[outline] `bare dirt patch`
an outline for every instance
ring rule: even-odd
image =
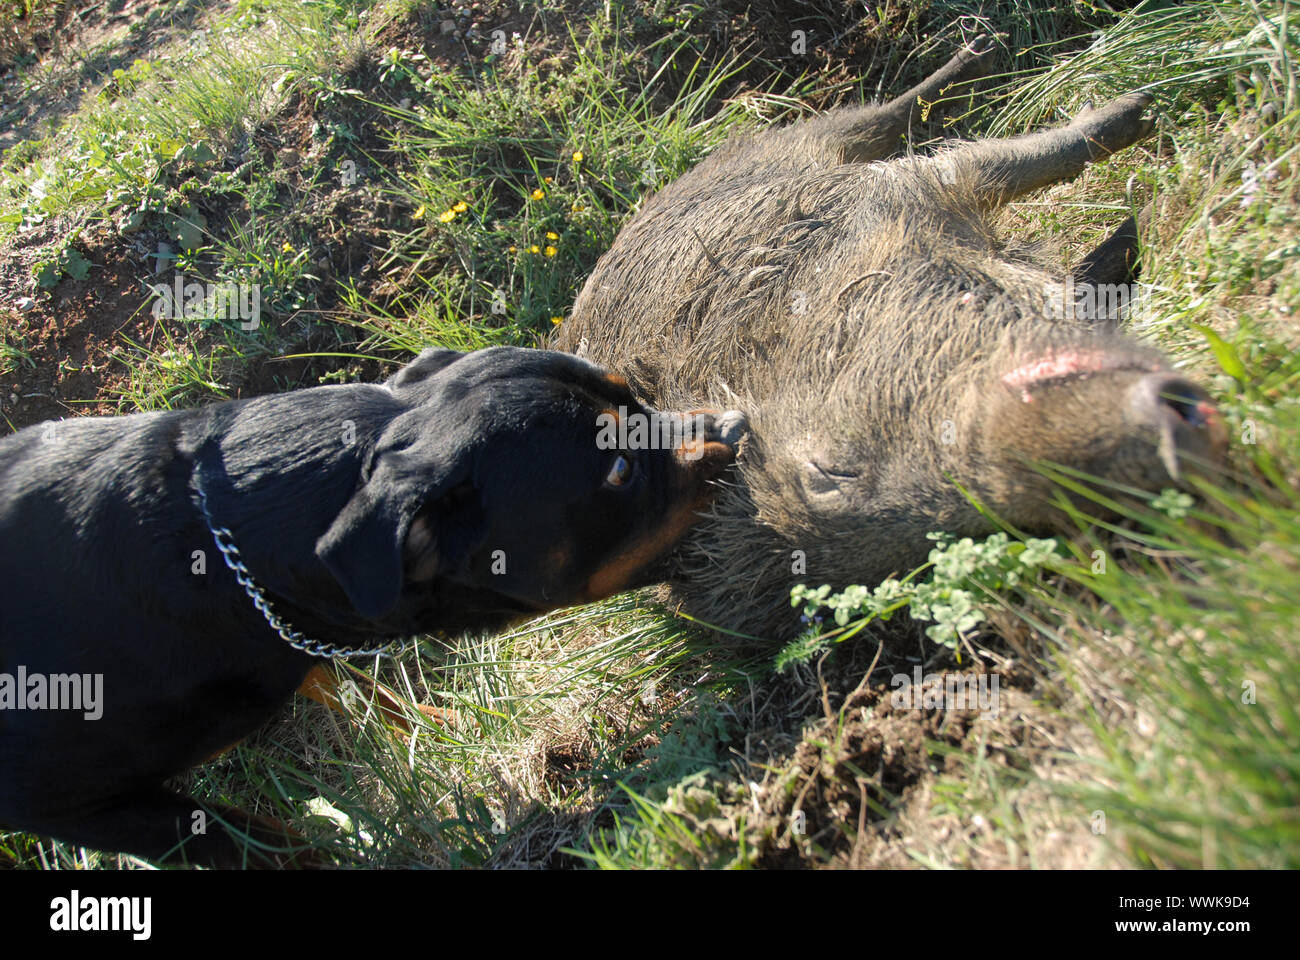
[[[195,28],[203,16],[230,6],[229,0],[188,0],[178,3],[155,0],[83,0],[52,5],[39,5],[33,16],[15,18],[0,30],[0,152],[23,140],[39,137],[77,109],[85,95],[96,90],[114,69],[123,69],[168,38]]]
[[[139,278],[147,273],[133,251],[107,241],[102,233],[87,239],[91,269],[83,281],[66,280],[50,295],[35,299],[31,269],[48,239],[58,235],[64,224],[54,220],[9,243],[0,252],[0,288],[6,293],[0,304],[0,321],[10,330],[17,349],[24,355],[1,381],[0,412],[11,429],[68,415],[116,413],[112,388],[125,382],[130,340],[151,347],[157,337],[153,315],[141,309],[145,301]]]

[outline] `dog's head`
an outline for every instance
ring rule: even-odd
[[[368,452],[358,489],[317,542],[316,552],[359,614],[381,621],[400,608],[417,611],[425,629],[490,629],[520,617],[599,598],[658,579],[665,557],[695,521],[710,495],[710,484],[731,462],[745,422],[739,414],[661,414],[638,404],[622,378],[567,353],[498,347],[469,354],[429,349],[385,384],[409,409],[389,424]]]

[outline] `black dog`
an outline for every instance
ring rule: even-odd
[[[479,631],[653,581],[732,456],[743,421],[738,415],[661,416],[638,405],[621,378],[563,352],[499,348],[468,354],[430,349],[382,385],[325,386],[187,411],[72,420],[29,427],[0,443],[0,824],[100,849],[213,865],[246,863],[247,851],[217,820],[284,844],[283,829],[219,807],[214,821],[195,800],[165,790],[162,781],[247,736],[299,687],[316,659],[422,632]],[[672,442],[652,449],[608,449],[597,428],[639,416],[673,424]]]

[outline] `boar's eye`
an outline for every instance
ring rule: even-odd
[[[633,475],[634,465],[629,457],[620,454],[615,457],[605,478],[604,482],[606,486],[618,488],[626,485]]]

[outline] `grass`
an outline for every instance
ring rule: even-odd
[[[338,81],[338,53],[362,42],[355,3],[315,0],[304,4],[241,2],[203,20],[203,30],[174,36],[125,66],[103,71],[97,95],[86,97],[51,135],[14,146],[0,165],[0,242],[62,218],[106,228],[108,246],[127,246],[139,237],[157,236],[168,248],[159,248],[160,278],[169,282],[175,270],[188,282],[254,284],[262,293],[263,323],[254,337],[227,330],[211,336],[208,317],[188,318],[186,327],[169,332],[165,350],[137,350],[132,361],[139,369],[121,396],[123,408],[155,409],[181,398],[191,402],[228,396],[218,377],[208,376],[177,357],[209,353],[237,357],[246,368],[306,341],[322,323],[310,312],[318,309],[319,277],[312,272],[310,232],[298,226],[297,204],[277,160],[253,148],[261,125],[304,96],[308,76],[318,85]],[[42,286],[53,286],[71,272],[59,266],[69,255],[58,249],[41,263]],[[333,161],[323,149],[320,168]]]
[[[1144,87],[1158,99],[1158,137],[1008,211],[1007,233],[1054,237],[1069,259],[1143,207],[1145,301],[1132,325],[1210,387],[1234,433],[1234,469],[1185,513],[1176,501],[1126,506],[1124,523],[1098,524],[1085,515],[1047,578],[979,595],[986,623],[965,631],[957,649],[1033,675],[1027,692],[1008,692],[1006,709],[1022,726],[979,718],[961,736],[927,725],[916,756],[941,772],[906,778],[871,751],[871,730],[897,730],[872,673],[878,653],[951,666],[953,653],[920,642],[898,618],[845,644],[815,643],[777,665],[776,651],[738,648],[637,594],[364,669],[415,700],[455,711],[451,728],[412,715],[417,734],[404,743],[359,702],[346,717],[298,702],[247,744],[190,775],[193,792],[294,822],[334,861],[348,865],[711,867],[814,865],[1296,867],[1297,833],[1296,585],[1300,580],[1296,320],[1300,303],[1295,16],[1280,2],[1145,4],[1121,16],[1080,6],[1071,14],[1010,1],[988,14],[960,1],[902,7],[899,24],[843,26],[804,12],[812,37],[883,35],[896,25],[911,41],[875,44],[857,76],[800,73],[788,63],[710,46],[706,4],[645,9],[592,3],[536,12],[550,29],[462,65],[426,57],[415,40],[433,15],[428,4],[329,3],[240,3],[211,21],[208,51],[163,50],[102,79],[106,87],[48,135],[13,148],[0,168],[0,238],[58,220],[113,223],[115,243],[171,231],[187,278],[257,282],[268,294],[265,328],[251,333],[200,318],[167,325],[162,343],[132,352],[123,409],[154,409],[225,397],[272,356],[317,353],[347,363],[399,358],[433,343],[467,349],[499,343],[535,344],[564,316],[592,263],[643,200],[733,133],[857,94],[898,91],[948,51],[958,28],[1003,33],[1002,74],[959,125],[964,134],[1010,135],[1076,113],[1085,102]],[[141,864],[15,834],[0,834],[0,862],[50,869]],[[366,265],[342,271],[330,203],[374,214]],[[0,321],[0,368],[24,363],[24,340]],[[350,375],[321,356],[319,380]],[[275,142],[293,124],[310,125],[309,136]],[[185,222],[201,236],[185,251]]]
[[[22,349],[22,338],[13,331],[6,329],[0,332],[0,376],[9,374],[21,364],[31,364],[30,356]]]
[[[708,68],[690,59],[686,41],[670,36],[648,48],[629,50],[612,27],[597,20],[583,41],[572,38],[573,54],[564,71],[543,78],[536,66],[526,63],[518,74],[506,76],[488,64],[468,90],[458,76],[435,69],[407,73],[408,82],[439,107],[395,111],[394,151],[411,159],[412,167],[393,188],[420,217],[408,234],[396,236],[390,260],[414,270],[439,262],[443,269],[420,276],[442,305],[456,298],[456,317],[511,330],[511,339],[523,342],[561,322],[594,259],[609,245],[619,225],[641,197],[686,170],[722,139],[741,117],[739,105],[708,111],[736,68],[725,62]],[[640,88],[630,91],[621,79],[631,72],[630,60],[659,55],[663,62]],[[674,74],[670,91],[661,95],[668,74]]]

